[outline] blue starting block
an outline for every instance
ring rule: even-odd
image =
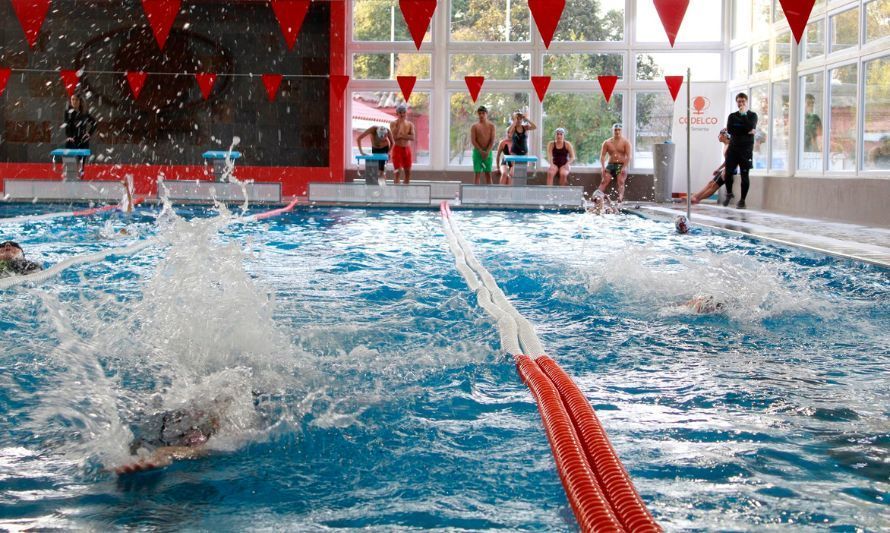
[[[374,153],[366,155],[357,155],[356,158],[359,163],[364,162],[364,172],[362,173],[366,183],[367,184],[379,185],[380,170],[379,165],[381,161],[385,163],[389,160],[389,155],[384,153],[372,154]]]
[[[504,155],[504,162],[513,162],[513,181],[514,185],[527,185],[529,165],[535,166],[538,162],[538,158],[534,156],[518,155]]]
[[[222,181],[222,178],[231,161],[232,168],[234,166],[234,162],[242,156],[241,152],[233,151],[207,151],[202,154],[206,166],[207,163],[212,163],[214,176],[216,181]]]
[[[87,149],[69,149],[56,149],[51,151],[52,163],[56,165],[56,158],[61,158],[63,170],[63,179],[66,181],[78,181],[82,175],[83,167],[83,163],[85,159],[91,156],[91,150]]]

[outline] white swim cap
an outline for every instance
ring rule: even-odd
[[[380,139],[384,139],[389,131],[390,130],[386,127],[382,126],[378,126],[376,132],[376,136]]]
[[[678,233],[685,234],[689,232],[687,217],[680,215],[675,218],[675,227]]]

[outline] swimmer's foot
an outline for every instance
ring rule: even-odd
[[[734,197],[734,194],[730,193],[728,193],[724,198],[722,204],[724,207],[728,206],[731,201]]]

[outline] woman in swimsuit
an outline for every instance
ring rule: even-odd
[[[565,129],[560,127],[555,130],[555,140],[548,144],[547,150],[550,160],[550,166],[547,173],[547,185],[552,187],[555,175],[559,174],[559,186],[568,186],[568,176],[571,170],[570,165],[575,159],[575,152],[571,143],[565,140]]]

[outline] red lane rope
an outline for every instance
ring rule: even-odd
[[[73,211],[72,214],[74,216],[88,216],[96,214],[121,208],[121,204],[116,204],[114,205],[109,205],[97,208],[92,208],[84,210],[77,211]],[[138,198],[133,202],[133,206],[141,204],[144,200],[144,198]]]
[[[663,531],[648,510],[633,485],[629,475],[618,457],[592,407],[570,376],[550,357],[540,356],[535,362],[558,390],[576,431],[580,437],[584,452],[599,485],[613,510],[623,526],[629,531],[638,532],[658,532]]]
[[[625,531],[598,485],[595,477],[585,457],[584,451],[576,434],[571,419],[562,402],[559,391],[533,360],[526,355],[516,357],[517,371],[528,386],[536,400],[541,417],[564,489],[582,531],[613,532],[621,532]]]
[[[294,197],[294,199],[285,207],[269,211],[255,215],[254,218],[256,220],[261,220],[269,218],[283,214],[292,211],[299,201],[299,197]]]

